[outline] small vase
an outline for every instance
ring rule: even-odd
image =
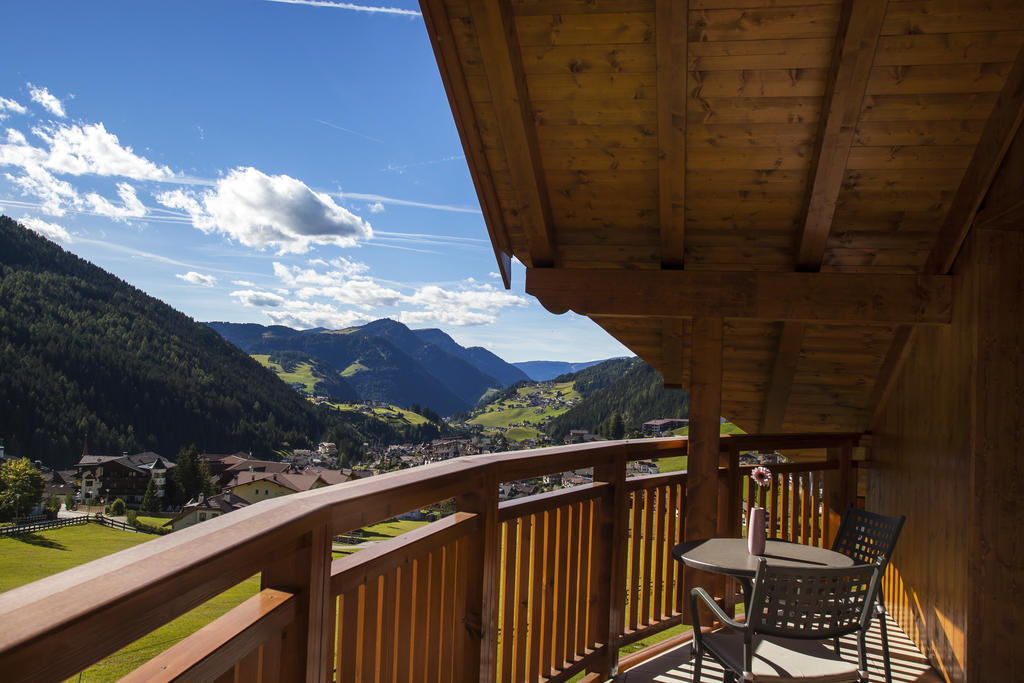
[[[753,507],[750,509],[747,530],[748,549],[751,555],[763,555],[765,550],[766,538],[766,510],[761,507]]]

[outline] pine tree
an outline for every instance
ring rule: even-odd
[[[160,500],[158,495],[158,491],[155,479],[151,477],[147,486],[141,505],[141,511],[149,513],[156,513],[160,511]]]

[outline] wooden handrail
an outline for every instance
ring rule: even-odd
[[[197,681],[212,680],[272,636],[279,635],[286,625],[295,619],[296,602],[294,594],[272,589],[265,589],[162,653],[121,679],[119,683],[154,683],[164,681]]]
[[[458,544],[456,575],[466,577],[468,587],[451,595],[459,615],[453,633],[469,632],[468,640],[445,641],[479,646],[481,656],[460,652],[459,666],[472,667],[479,661],[482,678],[493,679],[497,639],[495,635],[502,524],[556,509],[566,509],[574,526],[559,518],[555,534],[589,534],[595,557],[611,557],[613,563],[591,566],[593,586],[608,585],[609,595],[623,595],[626,573],[627,498],[635,491],[678,485],[685,472],[624,478],[626,461],[674,456],[686,451],[687,439],[677,437],[594,443],[465,457],[269,500],[4,593],[0,597],[0,670],[14,679],[47,680],[66,678],[259,571],[263,573],[263,589],[282,588],[297,594],[294,618],[283,642],[316,648],[304,653],[284,653],[283,671],[305,671],[316,679],[330,674],[330,659],[325,649],[333,637],[334,595],[363,586],[368,577],[397,567],[410,553],[429,552],[444,539]],[[330,537],[453,497],[461,511],[455,516],[329,564]],[[613,649],[624,627],[622,603],[601,603],[600,592],[591,594],[588,611],[566,615],[567,623],[586,617],[597,637],[581,645],[587,663],[601,657],[614,669]],[[497,484],[593,466],[595,483],[526,499],[497,504]],[[730,449],[844,447],[848,449],[859,435],[771,435],[760,441],[753,436],[731,437]],[[654,530],[655,558],[658,567],[676,528],[674,514]],[[777,474],[837,469],[831,462],[773,466]],[[668,502],[684,509],[683,497],[667,490]],[[558,577],[560,591],[575,579]]]

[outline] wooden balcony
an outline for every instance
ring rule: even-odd
[[[626,478],[626,462],[686,454],[687,440],[674,438],[599,443],[462,458],[267,501],[0,595],[0,667],[13,680],[60,680],[73,674],[259,571],[262,592],[132,672],[127,680],[312,681],[391,680],[567,680],[585,669],[601,677],[617,673],[619,648],[684,623],[684,588],[692,579],[713,587],[726,603],[735,604],[735,589],[709,575],[693,579],[671,558],[670,549],[682,539],[688,507],[686,471]],[[740,450],[775,448],[822,449],[827,456],[811,462],[774,466],[772,536],[825,546],[836,529],[836,514],[855,494],[856,468],[851,456],[857,435],[723,437],[719,487],[724,494],[719,521],[721,533],[741,534],[748,469],[738,465]],[[428,504],[454,498],[456,514],[332,562],[331,538]],[[498,504],[499,483],[594,466],[593,483]]]

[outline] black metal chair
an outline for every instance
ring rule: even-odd
[[[863,510],[850,505],[844,512],[838,531],[832,546],[832,550],[848,556],[858,563],[864,564],[880,562],[880,572],[884,572],[894,549],[906,517],[893,518]],[[888,646],[886,623],[886,613],[883,593],[879,589],[876,600],[874,610],[879,622],[886,682],[891,683],[891,667]]]
[[[814,569],[770,566],[762,556],[753,583],[751,606],[744,623],[739,623],[725,613],[701,587],[692,589],[690,599],[691,613],[694,619],[694,681],[700,683],[702,658],[707,653],[725,667],[727,680],[779,683],[807,679],[822,683],[867,681],[867,662],[865,638],[871,619],[871,609],[880,579],[880,563],[848,567]],[[827,641],[852,633],[858,634],[859,665],[843,660],[837,646],[831,646]],[[704,602],[724,628],[706,633],[702,632],[699,621],[698,601]]]

